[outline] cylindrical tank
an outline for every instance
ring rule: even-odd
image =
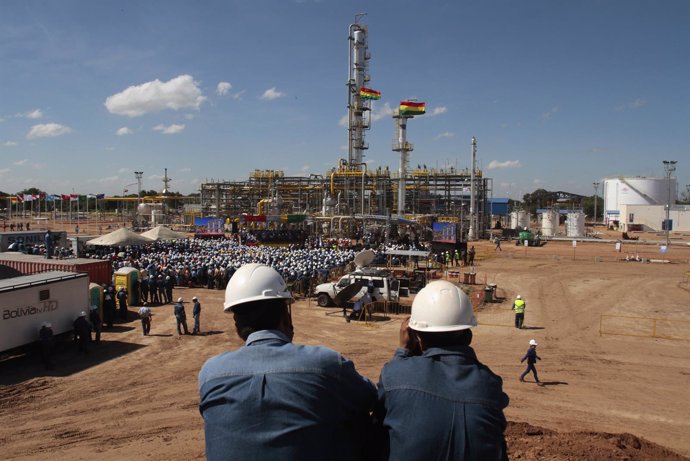
[[[572,211],[567,214],[566,233],[567,237],[579,237],[584,235],[585,227],[585,214],[581,211]]]
[[[559,214],[558,210],[554,209],[548,209],[543,213],[541,227],[542,235],[547,236],[555,236],[558,231],[559,225]]]
[[[523,210],[519,210],[511,212],[510,217],[510,228],[515,229],[520,229],[529,228],[530,220],[530,215],[527,211]]]
[[[604,206],[606,213],[619,212],[621,205],[665,205],[668,201],[668,183],[667,178],[641,177],[619,177],[617,178],[608,178],[604,179],[604,187],[603,192],[604,202]],[[671,177],[671,203],[675,203],[676,197],[676,178]]]

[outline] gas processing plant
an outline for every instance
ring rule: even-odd
[[[381,98],[381,93],[370,88],[368,34],[368,28],[359,22],[359,15],[349,27],[348,124],[348,158],[339,160],[338,164],[325,173],[305,176],[287,176],[281,170],[254,170],[246,180],[202,183],[201,188],[202,215],[249,223],[262,223],[266,226],[277,226],[303,222],[320,224],[318,232],[322,231],[332,236],[348,237],[371,226],[400,223],[429,225],[435,221],[454,223],[461,240],[480,238],[488,233],[489,222],[488,203],[492,193],[492,180],[483,176],[476,166],[477,142],[473,137],[468,152],[471,156],[471,169],[459,170],[453,167],[437,169],[424,166],[410,167],[410,157],[415,147],[407,139],[407,126],[414,118],[425,114],[425,102],[402,101],[392,118],[395,135],[392,151],[399,153],[398,171],[387,168],[368,169],[364,152],[369,148],[364,135],[371,126],[371,102]],[[422,152],[417,163],[424,164]]]

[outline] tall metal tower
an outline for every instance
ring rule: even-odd
[[[364,151],[368,149],[368,145],[365,141],[364,131],[370,127],[370,102],[360,95],[361,88],[367,85],[370,80],[368,69],[368,64],[371,57],[368,48],[368,30],[365,25],[359,24],[359,20],[366,14],[362,13],[355,15],[355,22],[349,26],[349,69],[348,84],[348,168],[354,170],[362,170]]]
[[[406,135],[407,120],[414,117],[407,115],[400,115],[398,110],[393,116],[394,120],[395,118],[398,139],[393,144],[393,152],[400,152],[399,176],[398,187],[398,214],[401,215],[405,214],[406,202],[405,196],[406,192],[406,182],[407,170],[409,163],[409,153],[415,148],[411,143],[407,142]]]
[[[475,179],[476,164],[477,141],[473,135],[471,143],[472,148],[471,153],[471,179],[470,202],[470,225],[468,235],[468,240],[475,240],[477,233],[477,220],[476,197],[476,177]]]

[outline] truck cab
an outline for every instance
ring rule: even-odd
[[[391,274],[385,271],[366,269],[362,269],[343,276],[336,282],[329,282],[318,285],[315,290],[317,298],[317,304],[322,307],[331,306],[337,294],[343,289],[356,281],[361,281],[363,285],[362,289],[351,299],[358,300],[369,290],[373,300],[380,301],[398,302],[399,296],[399,281],[394,278]]]

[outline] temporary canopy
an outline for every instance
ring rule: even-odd
[[[154,240],[152,239],[138,234],[126,228],[121,228],[112,232],[86,242],[87,245],[104,246],[138,245],[150,243]]]
[[[160,225],[141,234],[142,236],[156,240],[172,240],[186,238],[185,234],[174,231],[167,227]]]

